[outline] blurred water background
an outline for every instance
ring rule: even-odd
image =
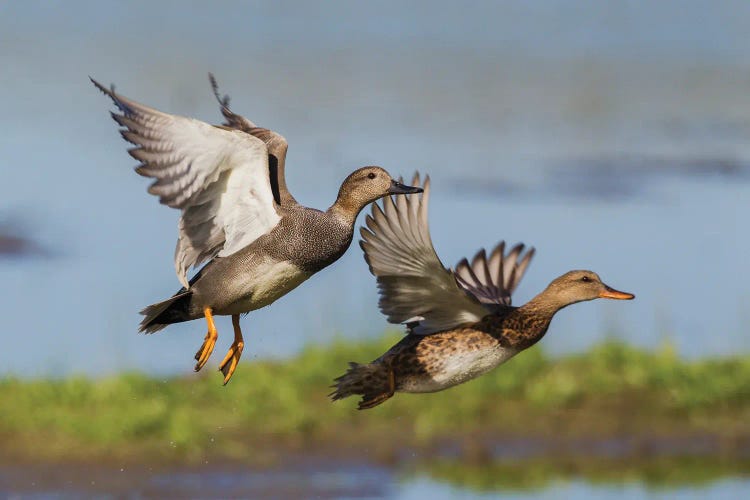
[[[296,464],[279,470],[256,472],[233,466],[175,470],[145,470],[141,467],[104,473],[96,465],[85,470],[67,467],[48,468],[43,476],[35,477],[34,498],[160,498],[332,498],[343,499],[386,498],[398,500],[415,500],[430,498],[435,500],[462,499],[488,500],[499,497],[496,491],[457,486],[423,473],[398,474],[387,468],[355,463]],[[577,480],[552,483],[545,488],[517,487],[502,491],[502,498],[519,500],[533,498],[552,500],[576,498],[612,500],[631,499],[667,500],[677,498],[686,500],[721,499],[739,499],[747,489],[747,481],[724,479],[708,484],[666,487],[626,482],[617,484],[593,483]],[[6,469],[6,477],[16,474],[9,484],[28,482],[30,474],[20,466]],[[9,495],[15,499],[21,495]]]
[[[333,2],[320,6],[304,3],[153,3],[17,2],[0,4],[0,59],[5,67],[0,82],[1,220],[4,227],[24,232],[47,255],[0,259],[4,285],[0,309],[9,341],[0,352],[0,370],[28,376],[80,372],[98,374],[134,368],[150,372],[185,373],[204,333],[198,322],[175,326],[147,339],[135,333],[141,307],[170,295],[179,287],[171,265],[178,213],[161,206],[145,192],[148,181],[132,173],[134,163],[108,114],[111,104],[90,85],[88,75],[117,84],[121,93],[161,109],[218,123],[220,116],[205,75],[213,70],[236,111],[285,135],[290,143],[287,179],[294,196],[309,206],[328,207],[342,179],[357,166],[376,163],[409,178],[416,169],[432,175],[431,229],[438,252],[446,266],[502,239],[537,246],[537,256],[514,300],[522,304],[558,275],[572,268],[593,268],[612,286],[637,293],[634,303],[594,303],[562,311],[544,345],[555,352],[577,351],[610,334],[647,347],[670,339],[687,357],[748,350],[748,234],[745,221],[750,200],[750,37],[750,6],[743,2],[576,2],[379,3],[368,5]],[[342,260],[273,305],[242,320],[250,338],[246,356],[285,356],[308,342],[323,342],[337,335],[356,337],[379,334],[388,326],[376,308],[376,289],[356,245]]]
[[[375,164],[409,178],[416,169],[432,176],[431,228],[435,247],[446,266],[502,239],[536,246],[538,253],[514,299],[520,305],[569,268],[591,268],[612,286],[638,295],[632,303],[595,302],[560,312],[543,344],[553,354],[581,350],[609,336],[649,348],[669,341],[687,358],[747,351],[750,302],[747,221],[750,191],[750,3],[739,1],[592,2],[551,0],[544,2],[184,2],[0,2],[0,210],[3,341],[0,372],[28,377],[83,373],[97,375],[135,369],[154,374],[187,374],[205,332],[201,321],[176,326],[148,338],[136,333],[140,307],[171,295],[178,287],[172,263],[178,213],[161,206],[145,192],[148,182],[131,171],[134,163],[108,114],[112,104],[89,84],[89,75],[152,107],[217,123],[221,118],[205,75],[212,70],[236,111],[288,138],[287,183],[299,202],[323,209],[332,203],[342,179],[360,165]],[[247,342],[244,359],[288,356],[307,343],[380,335],[388,326],[376,307],[376,288],[356,244],[341,260],[276,303],[243,319]],[[219,352],[230,344],[229,319],[219,319]],[[606,497],[645,496],[633,491]]]

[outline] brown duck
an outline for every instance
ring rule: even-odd
[[[363,395],[358,409],[374,408],[399,392],[421,393],[441,391],[484,374],[539,341],[545,334],[555,313],[570,304],[600,298],[632,300],[635,295],[615,290],[604,284],[595,272],[584,270],[570,271],[552,281],[546,289],[523,306],[511,307],[511,295],[519,283],[534,253],[534,248],[524,253],[524,245],[518,244],[506,253],[503,241],[489,255],[482,249],[470,263],[464,258],[452,271],[443,266],[432,245],[427,221],[429,181],[426,177],[423,194],[384,199],[382,210],[375,204],[361,232],[363,239],[360,243],[371,272],[376,276],[380,295],[379,307],[391,323],[406,323],[408,334],[379,358],[368,364],[351,363],[348,372],[336,379],[331,399],[336,400],[353,395]],[[419,176],[415,176],[413,185],[420,186]]]

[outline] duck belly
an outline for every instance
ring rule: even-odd
[[[241,314],[267,306],[286,294],[308,279],[313,274],[304,271],[289,261],[278,261],[266,259],[253,268],[252,271],[242,276],[242,282],[235,285],[232,296],[237,298],[217,311],[220,314]]]
[[[426,358],[420,361],[421,368],[420,373],[405,376],[400,382],[399,390],[406,392],[433,392],[443,390],[473,379],[488,372],[517,354],[517,350],[494,345],[476,349],[457,349],[450,352],[445,352],[437,359]]]

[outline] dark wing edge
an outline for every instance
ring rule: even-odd
[[[270,179],[275,201],[279,205],[283,206],[296,205],[297,201],[288,190],[285,179],[285,162],[288,146],[286,139],[281,135],[269,129],[258,126],[246,118],[233,112],[229,107],[230,97],[226,94],[222,97],[219,92],[217,81],[213,73],[208,73],[209,79],[213,93],[219,104],[221,112],[225,119],[224,126],[243,131],[260,139],[265,143],[268,150],[268,159]]]
[[[473,258],[470,263],[465,257],[456,265],[454,273],[460,286],[473,295],[483,304],[494,304],[510,306],[512,302],[511,297],[521,280],[535,252],[533,246],[524,252],[525,244],[519,243],[505,253],[506,242],[501,241],[488,256],[485,249],[481,249]]]

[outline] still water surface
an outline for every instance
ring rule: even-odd
[[[233,466],[220,468],[208,467],[201,470],[177,470],[156,472],[92,468],[86,470],[60,469],[49,471],[8,467],[0,468],[0,495],[10,498],[64,499],[86,497],[113,498],[157,498],[180,497],[205,498],[381,498],[411,500],[430,498],[434,500],[459,498],[478,499],[502,497],[520,499],[540,498],[545,499],[667,499],[742,498],[750,487],[749,479],[721,479],[705,484],[687,487],[677,485],[656,487],[636,481],[613,484],[594,483],[578,478],[563,480],[537,488],[476,490],[457,486],[419,474],[402,474],[386,468],[344,463],[325,463],[262,472],[245,470]]]

